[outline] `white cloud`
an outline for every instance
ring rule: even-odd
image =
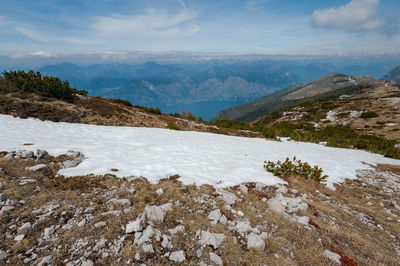
[[[312,21],[313,25],[317,27],[338,28],[342,28],[364,30],[370,30],[375,29],[382,26],[383,22],[378,20],[373,19],[379,7],[380,0],[353,0],[346,5],[325,9],[319,9],[314,12],[312,16]]]
[[[190,23],[197,17],[197,14],[191,10],[185,9],[173,14],[159,10],[151,9],[143,15],[131,16],[114,15],[109,17],[95,17],[94,22],[90,27],[100,35],[112,37],[129,37],[127,36],[136,37],[174,37],[192,35],[199,31],[199,26],[194,23]]]

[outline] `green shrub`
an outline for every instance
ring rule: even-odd
[[[179,130],[178,126],[174,123],[173,122],[169,122],[168,124],[168,128],[172,130]]]
[[[124,105],[130,107],[132,107],[133,106],[130,101],[121,99],[106,99],[107,101],[118,104]]]
[[[279,161],[275,162],[269,161],[264,161],[264,167],[267,171],[272,173],[276,176],[284,178],[294,175],[300,176],[306,179],[311,179],[316,181],[320,183],[326,181],[327,176],[322,174],[323,170],[316,165],[314,167],[310,166],[307,162],[302,162],[301,160],[297,160],[294,156],[293,161],[288,158],[283,162]]]
[[[262,132],[265,138],[276,138],[276,133],[274,128],[268,127],[264,127],[263,131]]]
[[[222,128],[226,128],[236,130],[249,130],[250,128],[250,126],[242,122],[240,122],[229,120],[218,120],[213,123],[218,127]]]
[[[134,105],[133,107],[144,110],[144,111],[158,115],[161,115],[161,110],[158,108],[147,107],[145,106]]]
[[[23,71],[12,71],[8,72],[4,71],[3,75],[5,79],[11,82],[19,89],[15,92],[29,93],[33,93],[37,94],[41,96],[55,98],[67,101],[73,101],[75,98],[75,94],[87,95],[87,91],[83,90],[78,90],[74,88],[71,88],[68,81],[62,82],[59,78],[46,76],[42,77],[39,71],[35,73],[31,69],[27,74]]]
[[[370,111],[366,111],[368,112],[363,112],[360,117],[363,118],[367,118],[365,119],[370,118],[374,118],[379,116],[376,112]]]

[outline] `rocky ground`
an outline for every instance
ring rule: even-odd
[[[331,100],[328,102],[317,102],[297,106],[282,112],[282,117],[272,122],[280,122],[285,121],[294,122],[311,123],[318,128],[323,128],[328,126],[343,125],[347,125],[360,134],[370,134],[384,137],[390,139],[400,141],[400,86],[396,84],[383,81],[379,81],[372,87],[360,94],[350,95],[342,95],[339,99]],[[365,112],[374,112],[377,116],[366,118],[360,116]]]
[[[400,168],[388,165],[381,165],[372,170],[359,172],[359,179],[346,182],[331,190],[320,184],[294,176],[287,179],[288,185],[269,187],[261,183],[248,183],[222,189],[209,186],[182,185],[178,175],[162,180],[152,185],[143,177],[128,177],[120,179],[113,176],[85,176],[65,178],[56,174],[60,168],[75,167],[85,159],[84,154],[74,150],[56,158],[43,151],[2,152],[0,158],[0,263],[16,265],[24,264],[51,265],[117,265],[130,264],[145,265],[176,264],[199,265],[400,265]]]

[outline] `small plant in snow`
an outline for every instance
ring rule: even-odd
[[[306,162],[302,162],[301,160],[297,160],[294,156],[293,161],[288,158],[283,162],[278,160],[276,163],[271,161],[264,161],[264,167],[267,171],[272,173],[276,176],[281,177],[287,177],[291,175],[296,175],[304,177],[306,179],[311,179],[316,181],[320,183],[326,181],[327,175],[322,175],[323,170],[316,165],[313,167]]]

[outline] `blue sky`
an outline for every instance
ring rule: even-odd
[[[40,56],[75,53],[99,53],[111,51],[164,51],[207,52],[248,54],[252,53],[279,54],[389,53],[400,53],[400,1],[394,0],[244,0],[163,0],[71,0],[67,1],[49,0],[20,0],[10,1],[2,0],[0,12],[0,55],[31,54]]]

